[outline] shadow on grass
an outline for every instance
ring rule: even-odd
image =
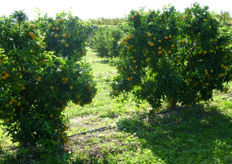
[[[147,149],[151,150],[151,154],[160,158],[165,164],[178,164],[187,163],[196,164],[203,163],[207,164],[220,163],[232,163],[232,119],[226,115],[219,113],[215,107],[211,107],[205,108],[201,105],[197,105],[191,109],[185,108],[180,108],[176,111],[172,112],[168,111],[149,116],[149,118],[144,118],[144,115],[139,115],[132,119],[124,119],[118,122],[118,130],[135,135],[142,142],[137,144],[139,146],[132,144],[130,145],[136,147],[132,150],[136,154],[138,146],[142,153]],[[127,149],[122,148],[113,150],[109,153],[109,149],[103,149],[108,152],[101,151],[101,146],[97,147],[96,143],[88,150],[92,153],[85,151],[81,154],[74,153],[72,158],[66,156],[66,158],[52,157],[48,156],[46,162],[40,162],[43,163],[70,163],[70,162],[79,164],[84,163],[115,163],[118,161],[110,161],[107,155],[115,153],[120,154],[126,153]],[[11,160],[5,160],[5,163],[15,163]],[[120,146],[128,147],[129,146],[119,145]],[[124,142],[124,139],[120,140]],[[0,162],[4,163],[0,160]]]
[[[109,56],[101,56],[100,54],[96,54],[96,56],[101,60],[97,61],[96,62],[96,63],[107,64],[111,64],[114,62],[112,60],[113,58]]]
[[[109,159],[103,158],[101,160],[100,162],[98,158],[92,158],[88,160],[85,160],[77,158],[76,157],[75,161],[72,161],[72,164],[98,164],[99,163],[104,164],[108,164],[112,163],[107,160]]]
[[[26,149],[14,149],[10,151],[5,151],[0,153],[0,164],[16,164],[20,163],[27,164],[35,163],[42,164],[64,164],[69,162],[70,157],[71,157],[69,153],[65,152],[61,153],[52,153],[50,154],[38,152],[29,152],[32,150]]]
[[[105,60],[96,61],[96,63],[104,64],[108,64],[110,61],[110,59],[103,59]]]
[[[146,140],[145,144],[143,144],[142,149],[150,149],[153,153],[155,155],[162,159],[166,163],[232,163],[232,120],[227,116],[217,112],[216,108],[212,107],[205,109],[201,104],[191,109],[183,108],[179,109],[175,112],[168,112],[151,116],[147,120],[133,119],[124,119],[118,123],[119,130],[134,134],[141,139]]]
[[[114,66],[114,64],[111,58],[102,58],[101,60],[94,62],[96,63],[105,64],[109,64],[110,66]],[[99,55],[98,57],[100,57]]]

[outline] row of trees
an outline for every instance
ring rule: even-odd
[[[100,17],[102,18],[92,19],[87,19],[86,21],[94,25],[117,25],[122,23],[126,20],[123,18],[106,18]]]
[[[94,24],[98,26],[92,26],[96,29],[92,32],[89,38],[89,47],[94,50],[98,52],[98,54],[102,57],[106,56],[107,57],[115,57],[119,55],[119,49],[121,48],[117,47],[121,44],[118,44],[121,39],[127,34],[128,30],[127,24],[126,23],[126,19],[121,19],[117,18],[113,19],[107,19],[100,18],[98,19],[91,19],[89,23]],[[215,18],[223,25],[225,25],[230,26],[232,18],[230,17],[230,13],[227,11],[221,11],[220,14],[211,13],[211,16]],[[113,26],[106,26],[109,25],[113,25],[109,23],[107,23],[107,20],[113,20],[111,21],[122,20]],[[102,23],[97,23],[95,22],[99,21]]]
[[[90,36],[89,41],[89,47],[94,50],[98,52],[99,56],[104,57],[115,57],[119,55],[119,51],[118,42],[121,40],[124,33],[122,28],[118,26],[109,26],[111,27],[104,26],[100,26],[96,29],[94,29]]]
[[[212,97],[214,89],[222,90],[224,83],[231,80],[231,33],[229,28],[225,26],[208,11],[208,7],[202,7],[198,4],[194,4],[192,7],[188,8],[182,13],[176,11],[174,7],[167,7],[162,10],[145,12],[144,10],[136,11],[131,12],[123,26],[125,37],[118,43],[118,56],[115,61],[118,69],[118,74],[114,79],[112,83],[113,90],[112,94],[117,96],[121,93],[133,92],[138,100],[147,100],[151,105],[155,109],[159,108],[164,101],[168,101],[171,109],[175,109],[176,103],[189,107],[203,100],[208,100]],[[107,47],[107,42],[105,42],[102,47]],[[101,39],[95,43],[100,45]],[[100,36],[104,36],[102,30]]]
[[[102,18],[92,19],[88,19],[85,21],[89,22],[94,25],[118,25],[124,22],[125,22],[126,19],[124,18],[106,18],[100,17]],[[218,20],[227,24],[231,24],[232,23],[232,19],[231,15],[229,11],[222,11],[219,13],[215,14],[215,16]]]
[[[229,11],[221,11],[220,14],[216,14],[216,18],[220,21],[230,26],[231,26],[232,22],[232,19]]]
[[[223,84],[231,80],[231,66],[232,62],[231,49],[231,31],[212,16],[207,7],[202,7],[196,3],[192,7],[188,8],[182,13],[175,10],[174,6],[166,7],[161,10],[144,12],[145,10],[131,11],[127,19],[121,26],[108,27],[94,29],[89,40],[90,47],[97,50],[101,56],[108,56],[116,57],[115,62],[117,66],[118,73],[111,82],[113,95],[117,96],[121,93],[132,92],[138,100],[147,100],[154,109],[158,109],[164,101],[169,101],[171,109],[175,109],[176,103],[189,107],[202,100],[210,100],[214,89],[223,89]],[[80,59],[86,54],[86,48],[87,39],[93,29],[78,18],[66,13],[57,14],[56,19],[50,19],[46,15],[31,22],[27,21],[26,14],[20,11],[7,18],[0,18],[0,118],[14,142],[18,142],[23,146],[39,146],[42,151],[58,151],[68,140],[65,131],[69,128],[62,112],[69,101],[81,105],[90,104],[96,92],[95,84],[92,78],[90,66]]]

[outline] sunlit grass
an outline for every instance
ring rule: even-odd
[[[90,63],[91,67],[93,71],[94,79],[97,83],[97,90],[98,88],[97,94],[94,98],[92,103],[83,107],[79,106],[75,104],[71,103],[68,104],[68,108],[65,112],[66,116],[70,118],[72,118],[78,116],[91,115],[89,114],[96,115],[113,117],[126,114],[127,113],[129,114],[133,112],[141,110],[142,111],[146,111],[149,107],[148,103],[144,103],[140,104],[134,102],[133,99],[133,95],[129,95],[127,100],[122,103],[121,101],[125,98],[121,96],[117,97],[119,98],[114,98],[110,96],[111,89],[110,84],[110,82],[113,76],[117,73],[116,68],[109,58],[102,58],[97,56],[96,52],[94,52],[89,49],[89,50],[86,57],[85,57],[88,63]]]

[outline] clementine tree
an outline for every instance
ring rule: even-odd
[[[72,101],[80,105],[90,104],[96,92],[95,85],[92,79],[91,70],[88,64],[81,61],[79,54],[85,52],[85,47],[86,37],[83,36],[86,32],[82,24],[81,20],[70,17],[67,19],[58,17],[53,21],[52,31],[50,27],[45,26],[49,20],[41,18],[33,23],[29,23],[25,14],[21,11],[18,11],[8,18],[4,18],[0,20],[0,60],[0,119],[4,119],[3,123],[6,127],[8,132],[12,137],[14,142],[18,142],[23,146],[31,146],[40,145],[40,148],[45,151],[50,150],[59,150],[60,146],[68,142],[67,136],[65,132],[68,126],[62,112],[69,101]],[[66,39],[65,42],[70,46],[64,46],[60,39]],[[50,32],[56,33],[52,37]],[[54,37],[56,34],[58,37]]]
[[[198,4],[194,4],[191,8],[186,8],[183,13],[177,12],[173,6],[164,8],[163,10],[145,12],[143,11],[132,11],[128,17],[128,36],[121,41],[120,48],[120,56],[116,59],[118,74],[112,83],[113,90],[112,94],[118,95],[119,93],[133,91],[134,95],[139,99],[146,100],[151,104],[153,108],[159,108],[163,101],[168,101],[173,110],[177,102],[182,105],[189,107],[202,100],[208,100],[212,97],[213,89],[223,89],[223,83],[228,82],[231,78],[230,74],[231,70],[231,51],[229,47],[231,40],[231,35],[212,15],[208,10],[208,7],[202,7]]]

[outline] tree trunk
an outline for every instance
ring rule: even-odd
[[[26,141],[22,141],[21,144],[22,147],[28,147],[29,145],[30,144]]]
[[[169,109],[171,110],[175,110],[176,108],[176,101],[173,96],[172,98],[171,96],[169,104]]]

